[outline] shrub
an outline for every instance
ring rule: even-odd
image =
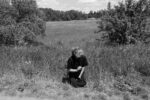
[[[21,25],[27,28],[31,31],[37,36],[41,35],[42,36],[46,35],[45,34],[45,29],[44,22],[39,20],[39,21],[35,23],[27,22],[24,21],[24,22],[19,23],[19,25]]]
[[[12,24],[15,24],[16,22],[17,17],[18,15],[17,11],[14,7],[8,6],[6,6],[0,5],[0,26],[4,26]]]
[[[0,44],[13,45],[17,45],[21,43],[22,44],[24,44],[26,42],[28,43],[29,41],[33,41],[35,40],[35,36],[34,33],[27,28],[23,27],[25,26],[19,25],[14,26],[16,25],[7,25],[9,26],[4,26],[0,27],[0,35],[1,41],[0,41],[1,43]]]
[[[40,29],[39,34],[36,35],[46,36],[45,32],[46,28],[46,22],[39,18],[38,18],[36,22],[35,23],[38,27]],[[36,34],[36,33],[35,32],[35,34]]]
[[[19,18],[22,18],[27,15],[35,14],[37,11],[38,10],[37,5],[35,0],[12,0],[12,5],[18,10],[19,14]]]
[[[5,26],[9,25],[16,24],[16,21],[10,16],[5,16],[4,18],[0,19],[0,26]]]
[[[40,14],[38,11],[37,5],[35,0],[12,0],[12,5],[10,5],[10,3],[5,0],[1,1],[0,2],[0,38],[0,44],[13,45],[13,44],[18,45],[21,43],[21,44],[32,43],[36,41],[36,37],[39,36],[45,36],[46,23],[41,19],[39,18]]]
[[[108,17],[106,18],[102,18],[102,20],[99,24],[99,29],[104,32],[103,35],[102,39],[103,38],[108,39],[109,42],[117,43],[121,44],[125,44],[127,41],[127,37],[126,32],[128,27],[127,24],[126,20],[120,19],[119,19],[116,17]]]
[[[109,41],[110,42],[122,44],[132,43],[136,43],[138,41],[144,42],[147,39],[145,38],[149,38],[147,34],[148,34],[145,29],[146,29],[146,23],[148,15],[149,7],[149,1],[147,0],[141,0],[137,1],[131,0],[126,0],[126,2],[124,3],[122,2],[118,4],[119,5],[114,7],[116,8],[106,11],[108,12],[107,16],[104,16],[99,23],[99,26],[100,32],[103,32],[103,37],[104,39],[108,39]]]

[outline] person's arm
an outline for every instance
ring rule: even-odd
[[[88,62],[85,56],[82,56],[81,61],[82,69],[80,73],[79,78],[81,78],[85,70],[85,67],[88,66]]]
[[[83,67],[79,76],[80,80],[84,72],[85,68],[86,67]]]
[[[79,70],[77,69],[69,69],[69,72],[77,72]]]
[[[80,66],[76,69],[69,69],[70,72],[76,72],[82,69],[82,67]]]

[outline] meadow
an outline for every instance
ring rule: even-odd
[[[39,41],[43,42],[44,45],[24,47],[11,47],[1,46],[0,49],[0,96],[0,100],[44,100],[60,100],[58,99],[67,100],[77,100],[75,99],[84,100],[149,100],[150,92],[150,67],[150,50],[149,45],[140,44],[132,45],[113,46],[105,45],[102,41],[98,41],[100,34],[95,34],[97,27],[96,20],[87,20],[85,21],[79,21],[57,22],[48,22],[46,32],[47,36],[44,38],[39,38]],[[62,84],[61,80],[66,71],[65,69],[66,65],[66,61],[71,54],[71,48],[74,46],[79,46],[84,49],[84,50],[89,62],[89,65],[86,69],[86,76],[88,84],[85,88],[80,88],[76,89],[67,84]]]
[[[45,39],[44,37],[43,43],[47,44],[48,45],[56,43],[61,43],[65,45],[63,46],[70,47],[68,48],[75,46],[82,46],[83,43],[84,45],[86,41],[89,41],[92,37],[96,37],[94,33],[97,29],[97,25],[96,20],[77,20],[73,21],[69,21],[53,22],[48,22],[47,25],[46,33],[47,35]],[[83,42],[84,40],[85,42]]]

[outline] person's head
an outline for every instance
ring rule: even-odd
[[[76,57],[77,58],[82,57],[80,56],[84,55],[84,51],[78,47],[76,47],[72,49],[72,55]]]
[[[76,56],[77,50],[78,52],[79,47],[73,47],[72,50],[72,56]]]
[[[83,56],[84,55],[84,51],[81,49],[78,50],[78,55],[81,56]]]

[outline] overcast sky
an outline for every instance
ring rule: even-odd
[[[50,8],[52,8],[58,10],[72,10],[70,9],[85,11],[83,12],[88,12],[92,10],[95,11],[102,9],[106,9],[107,8],[107,4],[109,1],[113,4],[111,5],[117,4],[118,1],[122,1],[120,0],[37,0],[38,4],[39,7]]]

